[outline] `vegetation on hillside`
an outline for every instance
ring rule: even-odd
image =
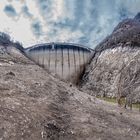
[[[17,48],[18,49],[23,52],[24,49],[21,43],[17,41],[12,40],[10,36],[10,35],[7,34],[3,32],[0,32],[0,45],[5,46],[13,46]]]

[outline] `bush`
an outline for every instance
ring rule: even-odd
[[[21,51],[22,52],[24,52],[24,49],[21,43],[17,41],[15,43],[12,39],[11,41],[11,37],[7,34],[3,32],[0,32],[0,45],[6,46],[10,46],[10,45],[15,47]]]
[[[0,45],[6,46],[10,45],[11,41],[11,39],[9,35],[5,33],[1,32],[0,33]]]

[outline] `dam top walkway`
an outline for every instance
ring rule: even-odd
[[[63,46],[63,49],[78,49],[78,48],[84,51],[86,51],[90,52],[94,51],[94,50],[90,48],[80,44],[71,43],[61,42],[53,42],[49,43],[43,43],[34,45],[25,49],[25,51],[29,51],[43,49],[52,49],[50,48],[55,49],[61,49]]]

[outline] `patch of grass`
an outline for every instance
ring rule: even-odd
[[[135,108],[139,109],[140,108],[140,104],[136,103],[137,104],[133,104],[132,107]]]
[[[116,98],[103,97],[98,96],[97,98],[105,101],[113,103],[117,103],[116,100]]]
[[[96,97],[101,100],[102,100],[112,103],[117,103],[116,100],[115,96],[114,98],[104,97],[98,97],[100,96]],[[139,109],[140,105],[137,103],[136,103],[131,106],[134,108]],[[126,104],[125,103],[125,98],[122,98],[121,101],[122,105]]]

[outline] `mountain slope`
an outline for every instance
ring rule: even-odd
[[[95,95],[93,96],[117,97],[119,102],[121,97],[126,97],[127,99],[128,104],[135,103],[140,103],[140,87],[139,89],[140,81],[140,19],[139,14],[133,19],[127,19],[123,21],[114,29],[113,33],[109,36],[95,48],[96,52],[95,56],[92,60],[90,65],[88,67],[85,74],[84,73],[83,80],[82,89],[90,94]]]
[[[140,120],[139,113],[135,111],[130,112],[120,109],[114,105],[109,104],[105,102],[99,100],[91,96],[86,93],[79,91],[76,87],[72,87],[69,84],[59,80],[49,74],[49,73],[33,63],[33,62],[29,60],[16,48],[12,46],[0,46],[0,113],[0,139],[11,140],[21,139],[26,140],[42,140],[40,139],[49,140],[92,140],[96,139],[108,140],[117,139],[121,140],[125,139],[129,140],[134,139],[140,139]]]

